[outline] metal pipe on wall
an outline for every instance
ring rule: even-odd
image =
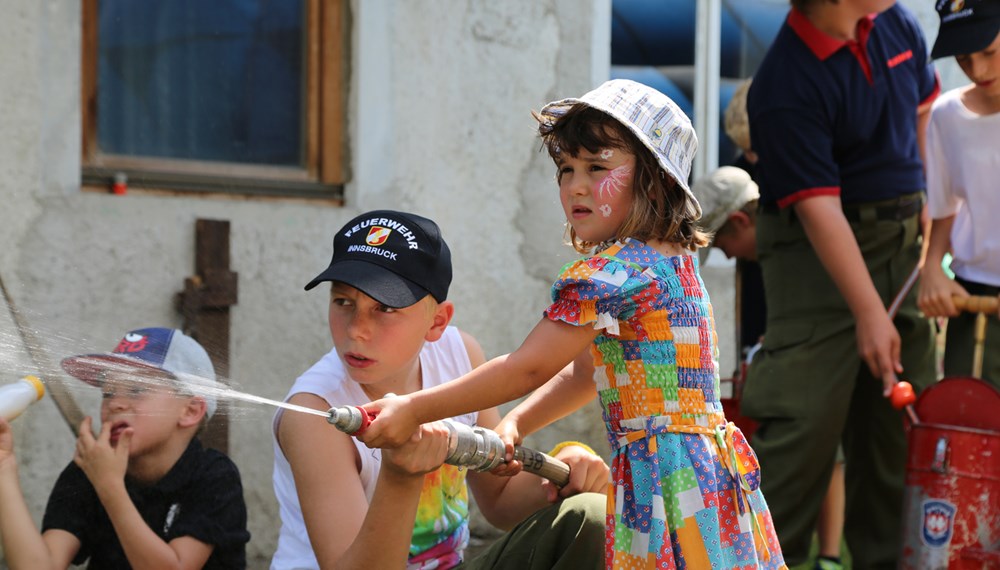
[[[698,0],[696,12],[695,54],[694,127],[699,139],[699,150],[694,159],[692,178],[696,180],[717,167],[719,146],[718,134],[719,116],[720,65],[721,41],[721,0]]]

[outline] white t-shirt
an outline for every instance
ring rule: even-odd
[[[965,88],[950,90],[938,98],[933,105],[926,141],[926,166],[928,190],[928,211],[933,220],[955,215],[951,238],[953,260],[951,268],[960,277],[966,280],[993,286],[1000,286],[1000,113],[980,115],[969,110],[961,101],[961,93]]]
[[[468,493],[465,481],[465,472],[451,465],[445,465],[437,471],[426,476],[411,546],[409,568],[427,570],[449,565],[459,559],[468,542]],[[278,501],[281,524],[277,549],[272,559],[271,570],[319,568],[307,533],[290,466],[274,438],[273,488]],[[298,378],[284,400],[298,393],[312,393],[322,398],[332,407],[346,405],[361,405],[370,401],[359,385],[350,378],[334,348]],[[471,362],[460,333],[456,327],[449,327],[438,341],[425,343],[420,355],[422,387],[426,389],[452,380],[471,370]],[[358,440],[353,439],[361,460],[360,478],[366,495],[370,501],[374,491],[381,462],[380,449],[370,449]],[[471,413],[453,419],[467,425],[475,425],[479,414]],[[276,434],[278,420],[285,411],[279,410],[274,419],[273,430]]]

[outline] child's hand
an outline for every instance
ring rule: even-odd
[[[16,467],[16,460],[14,450],[13,431],[9,423],[4,419],[0,417],[0,470]]]
[[[918,306],[927,317],[954,317],[960,313],[952,301],[952,297],[956,296],[964,298],[969,296],[965,289],[955,281],[947,277],[939,265],[927,264],[921,272],[918,294]]]
[[[91,428],[91,419],[88,415],[81,423],[73,462],[82,469],[98,493],[112,486],[123,485],[128,463],[129,451],[133,432],[133,428],[127,428],[121,433],[117,443],[113,446],[110,441],[112,422],[103,422],[99,436],[94,438]]]
[[[421,425],[419,430],[400,447],[384,450],[382,454],[384,467],[407,476],[422,475],[438,469],[444,462],[447,456],[450,431],[443,422],[433,422],[428,424]]]
[[[888,398],[894,385],[898,382],[898,375],[902,373],[903,369],[900,358],[901,344],[900,335],[886,312],[873,312],[857,317],[856,331],[858,351],[874,377],[882,382],[883,388],[883,396]]]
[[[375,418],[365,431],[356,437],[371,448],[394,448],[402,445],[417,433],[420,424],[414,414],[408,396],[391,396],[363,405],[363,409]]]
[[[610,470],[602,458],[579,446],[571,445],[560,450],[555,457],[570,466],[570,479],[566,486],[559,488],[550,482],[545,480],[547,498],[551,502],[560,497],[566,497],[585,492],[607,493]]]
[[[521,444],[523,439],[519,432],[516,422],[507,420],[505,417],[493,430],[498,434],[505,445],[505,461],[490,471],[493,475],[510,477],[516,475],[522,471],[522,466],[521,462],[513,460],[514,446]]]

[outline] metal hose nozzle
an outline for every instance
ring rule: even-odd
[[[340,406],[329,409],[327,413],[328,414],[327,421],[339,430],[350,435],[356,435],[363,431],[370,423],[371,419],[361,408],[353,406]]]
[[[499,436],[494,432],[477,426],[471,427],[454,421],[444,420],[450,432],[448,444],[448,455],[445,462],[453,465],[464,466],[477,471],[488,471],[504,463],[505,453],[505,445]]]
[[[477,426],[470,426],[451,420],[442,420],[449,427],[448,455],[444,462],[453,465],[468,468],[477,471],[489,471],[505,462],[505,444],[497,433],[491,430]],[[515,446],[514,459],[522,462],[524,469],[552,481],[560,486],[566,485],[569,478],[569,467],[564,463],[543,453],[525,447]],[[328,410],[327,422],[337,429],[350,435],[357,435],[363,432],[374,418],[358,406],[338,406]]]

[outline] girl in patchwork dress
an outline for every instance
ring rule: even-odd
[[[565,267],[552,288],[553,303],[516,352],[495,359],[446,385],[365,405],[377,417],[361,438],[371,447],[393,447],[408,439],[421,423],[495,405],[535,392],[506,416],[498,429],[510,449],[525,436],[578,409],[596,396],[600,399],[612,453],[612,472],[607,494],[606,568],[681,568],[704,569],[786,568],[760,487],[757,460],[742,433],[724,418],[719,395],[718,350],[711,305],[698,272],[696,249],[708,243],[696,224],[701,209],[686,183],[698,141],[688,119],[670,98],[640,83],[613,79],[581,97],[548,103],[539,113],[540,136],[558,168],[557,181],[573,247],[588,256]]]

